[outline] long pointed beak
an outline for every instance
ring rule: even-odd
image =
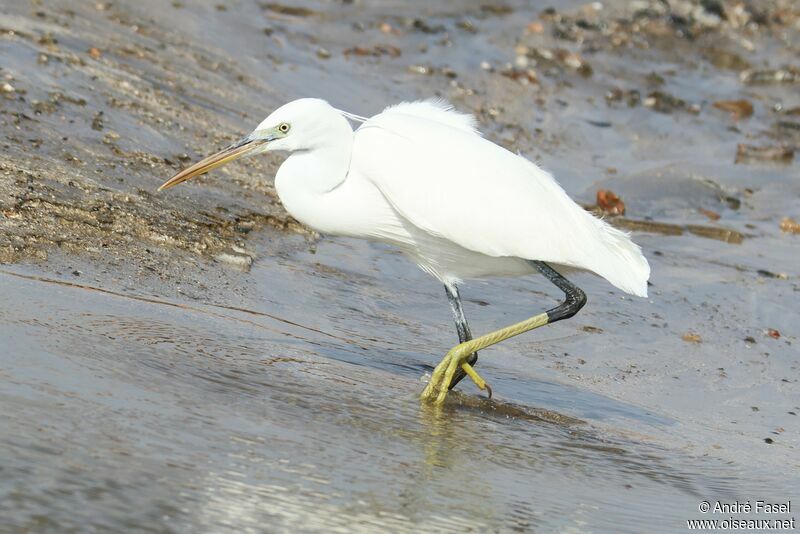
[[[245,155],[267,142],[267,139],[254,139],[246,138],[202,160],[179,172],[159,187],[157,191],[163,191],[190,179],[208,172],[216,168]]]

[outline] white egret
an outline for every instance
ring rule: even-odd
[[[533,163],[481,137],[473,117],[456,111],[440,100],[397,104],[368,119],[340,111],[320,99],[298,99],[277,109],[244,139],[180,172],[159,188],[166,189],[242,156],[271,151],[284,151],[290,154],[277,172],[274,185],[285,208],[295,219],[323,233],[371,239],[397,246],[424,270],[443,283],[453,311],[460,343],[450,350],[435,370],[421,398],[438,404],[443,402],[449,389],[468,374],[481,390],[489,387],[473,368],[478,351],[523,332],[575,315],[587,300],[583,292],[562,275],[574,271],[591,271],[627,293],[646,297],[650,268],[639,247],[627,235],[598,219],[573,202],[551,175]],[[539,271],[566,294],[560,305],[524,321],[473,339],[462,309],[458,286],[463,280],[488,277],[525,275]],[[363,123],[354,132],[348,119]]]

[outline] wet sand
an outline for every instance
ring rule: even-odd
[[[695,3],[604,4],[603,10],[563,1],[553,13],[510,1],[503,10],[468,1],[414,9],[401,1],[377,4],[208,2],[80,3],[64,0],[43,5],[11,1],[0,9],[0,295],[0,395],[3,403],[0,517],[10,530],[375,530],[475,530],[672,531],[684,528],[702,500],[788,500],[798,485],[798,236],[780,229],[783,217],[800,220],[798,166],[786,156],[799,148],[798,14],[790,2],[766,2],[737,11],[723,1],[723,18]],[[550,168],[574,199],[593,205],[597,189],[609,189],[623,197],[629,219],[712,230],[669,235],[651,230],[633,233],[654,268],[649,299],[628,298],[597,277],[577,277],[590,300],[579,316],[486,351],[479,365],[496,392],[489,402],[466,383],[441,412],[420,407],[416,399],[428,372],[455,339],[443,290],[395,251],[379,245],[317,235],[292,221],[280,206],[271,182],[280,157],[252,158],[160,195],[154,189],[181,166],[243,135],[280,103],[314,95],[366,116],[395,101],[441,95],[478,117],[486,136]],[[558,295],[535,277],[470,283],[462,290],[474,332],[488,331],[549,307]],[[728,229],[744,237],[739,243],[712,238]]]

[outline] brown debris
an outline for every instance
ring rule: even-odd
[[[611,225],[623,230],[631,232],[635,231],[652,233],[669,236],[679,236],[689,233],[701,237],[725,242],[731,244],[740,244],[744,241],[745,235],[738,231],[717,226],[710,226],[689,224],[683,225],[646,220],[628,218],[621,216],[606,219]],[[597,205],[584,205],[583,208],[598,216],[604,215],[603,210]]]
[[[484,13],[499,16],[507,15],[513,13],[513,8],[509,6],[504,5],[497,3],[493,3],[489,4],[485,4],[480,6],[481,11]]]
[[[590,76],[593,72],[592,68],[584,58],[578,54],[564,49],[555,49],[554,53],[557,60],[568,67],[577,71],[582,75],[586,77]]]
[[[596,198],[597,198],[597,206],[601,209],[604,214],[615,216],[625,214],[625,204],[616,194],[609,190],[598,190]]]
[[[758,269],[756,272],[762,277],[785,280],[789,278],[787,273],[776,273],[763,269]]]
[[[681,339],[686,342],[698,344],[702,342],[702,339],[700,335],[695,333],[689,332],[688,332],[684,334],[683,335]]]
[[[607,103],[610,105],[617,102],[626,101],[629,107],[635,107],[641,102],[641,95],[639,91],[634,89],[628,90],[623,90],[619,88],[614,88],[606,93],[605,98]]]
[[[697,225],[686,225],[686,230],[690,233],[697,236],[712,239],[718,240],[733,244],[741,244],[744,239],[744,235],[737,231],[730,229]]]
[[[283,15],[299,17],[306,17],[314,15],[315,11],[307,8],[273,3],[263,4],[262,7],[266,10]]]
[[[657,73],[653,71],[646,76],[645,80],[648,86],[655,87],[659,87],[664,85],[665,81],[664,77]]]
[[[544,31],[544,27],[542,23],[538,21],[536,21],[529,23],[526,27],[526,31],[530,33],[534,33],[539,34],[543,32]]]
[[[440,74],[448,78],[453,79],[457,78],[457,73],[448,67],[436,67],[429,64],[414,64],[407,67],[408,72],[415,74],[428,75]]]
[[[779,69],[753,70],[745,71],[741,73],[740,78],[743,83],[749,85],[786,84],[800,82],[800,69],[792,67],[786,67]]]
[[[644,220],[631,219],[623,217],[615,217],[607,220],[615,227],[628,231],[634,231],[649,232],[663,235],[674,236],[680,236],[687,232],[696,236],[721,241],[732,244],[741,244],[745,236],[741,233],[735,230],[724,228],[699,225],[686,225],[684,226],[668,223]]]
[[[514,80],[519,81],[525,84],[531,83],[532,84],[538,84],[539,82],[537,72],[533,69],[519,69],[514,67],[500,71],[501,75]]]
[[[719,213],[703,208],[699,208],[698,211],[713,221],[718,221],[721,217]]]
[[[397,47],[390,45],[375,45],[372,47],[356,46],[344,50],[344,55],[347,56],[353,55],[358,56],[363,56],[378,57],[386,55],[393,57],[399,57],[401,54],[401,50]]]
[[[383,22],[379,27],[380,31],[383,33],[397,35],[402,35],[402,31],[394,27],[388,22]]]
[[[781,335],[779,331],[775,329],[771,328],[769,328],[766,333],[770,337],[774,339],[780,339]]]
[[[622,217],[608,219],[612,225],[628,231],[636,231],[656,233],[661,235],[676,236],[683,235],[685,232],[683,227],[675,224],[644,220],[630,219]]]
[[[682,99],[661,91],[653,91],[648,94],[644,101],[644,105],[658,112],[668,114],[674,111],[687,111],[694,114],[699,113],[699,107],[695,104],[690,105]]]
[[[430,25],[423,19],[418,18],[411,21],[410,28],[415,31],[428,34],[435,34],[442,33],[447,31],[445,26],[441,24]]]
[[[714,107],[723,111],[729,112],[733,119],[738,120],[752,116],[754,109],[752,103],[747,100],[742,99],[738,100],[723,100],[712,103]]]
[[[521,44],[516,47],[515,51],[518,57],[518,61],[528,59],[543,70],[550,71],[563,71],[563,66],[576,72],[584,77],[588,77],[593,74],[593,70],[590,64],[579,54],[563,48],[555,48],[551,49],[542,47],[532,47]]]
[[[104,128],[103,118],[104,112],[100,111],[94,115],[91,125],[92,129],[98,131],[102,131]]]
[[[715,48],[710,48],[703,51],[703,55],[717,68],[722,69],[738,71],[742,71],[750,68],[750,63],[737,54],[723,49]]]
[[[797,234],[800,234],[800,223],[791,218],[787,216],[781,219],[780,224],[780,228],[782,232]]]
[[[775,122],[772,129],[775,133],[777,138],[791,138],[800,135],[800,122],[780,120]]]
[[[794,149],[786,147],[761,147],[744,144],[737,145],[737,151],[735,159],[735,163],[745,163],[755,161],[771,161],[781,163],[790,163],[794,157]]]
[[[91,47],[87,52],[90,56],[91,57],[96,60],[100,59],[102,56],[102,52],[99,48],[95,47]]]

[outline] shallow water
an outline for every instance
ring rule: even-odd
[[[743,86],[737,72],[713,68],[702,55],[709,45],[735,51],[756,66],[775,67],[797,61],[796,25],[752,34],[731,32],[612,50],[555,38],[549,30],[533,36],[524,29],[541,14],[541,6],[512,1],[506,14],[483,8],[484,2],[439,2],[420,9],[406,2],[304,2],[311,15],[289,15],[255,2],[190,2],[82,3],[60,0],[37,6],[13,1],[0,6],[0,65],[17,92],[0,104],[4,149],[0,155],[0,203],[0,257],[24,262],[0,267],[0,531],[448,531],[452,530],[604,532],[679,531],[704,500],[787,501],[800,486],[797,293],[800,240],[777,227],[784,215],[800,220],[798,163],[733,164],[737,143],[798,145],[796,135],[775,136],[775,121],[797,121],[781,111],[800,106],[796,85]],[[629,299],[595,277],[575,277],[590,299],[578,316],[485,350],[477,368],[496,391],[489,402],[466,381],[441,411],[424,408],[416,401],[428,373],[456,339],[443,289],[395,251],[380,245],[327,237],[319,241],[267,229],[224,231],[242,222],[277,216],[269,181],[280,158],[263,157],[154,197],[151,192],[184,161],[240,137],[283,100],[317,95],[358,114],[371,114],[393,101],[441,95],[478,117],[487,136],[551,169],[572,196],[590,203],[599,187],[621,194],[633,219],[734,230],[746,236],[741,245],[685,234],[634,233],[653,267],[649,299]],[[512,323],[552,306],[559,294],[538,277],[470,283],[462,289],[467,315],[476,334]],[[594,70],[589,78],[539,65],[540,84],[525,85],[500,74],[521,44],[580,51]],[[605,102],[613,88],[649,92],[653,72],[665,78],[659,89],[699,106],[698,114]],[[748,120],[734,121],[711,106],[716,99],[751,99],[756,111]],[[249,272],[211,258],[233,246],[255,259]],[[344,54],[347,48],[379,44],[402,48],[399,57]],[[40,111],[54,90],[65,94],[53,111]],[[559,2],[558,10],[579,9],[581,2]],[[605,2],[606,9],[625,11],[625,2]],[[407,18],[419,16],[430,26],[417,28]],[[99,60],[86,55],[92,45],[101,49]],[[91,127],[100,110],[105,130]],[[420,65],[433,67],[433,75],[418,75]],[[700,208],[720,214],[711,222]]]
[[[3,431],[4,464],[2,514],[7,525],[36,528],[219,530],[303,529],[370,530],[379,526],[399,530],[485,529],[637,530],[650,525],[670,532],[682,527],[676,509],[691,517],[697,503],[711,495],[721,499],[747,494],[779,498],[790,488],[752,479],[753,471],[720,460],[695,458],[660,441],[679,422],[661,414],[554,381],[529,379],[487,356],[482,367],[504,399],[492,401],[463,396],[440,411],[421,408],[415,397],[435,349],[423,341],[440,328],[446,306],[419,307],[419,299],[434,299],[432,284],[418,284],[425,290],[396,292],[397,299],[373,300],[376,294],[414,285],[417,273],[406,269],[404,258],[350,241],[326,244],[310,259],[302,252],[279,263],[262,265],[253,274],[273,296],[259,307],[280,319],[206,304],[182,304],[124,293],[112,294],[44,281],[18,269],[0,274],[0,288],[7,297],[0,312],[3,380]],[[368,261],[351,272],[332,270],[356,248]],[[332,276],[294,284],[318,263],[331,268]],[[330,303],[326,314],[307,316],[310,301]],[[399,276],[385,287],[377,286],[377,270]],[[381,333],[380,339],[349,336],[352,329]],[[393,327],[394,315],[406,318],[407,324]]]

